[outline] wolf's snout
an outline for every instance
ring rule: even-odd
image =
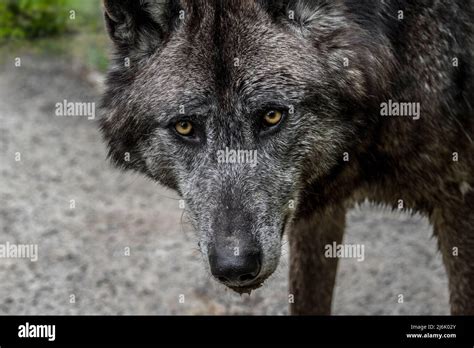
[[[213,247],[209,252],[209,259],[211,272],[213,276],[226,285],[237,286],[245,286],[257,278],[261,269],[261,252],[257,250],[251,250],[236,252],[230,248],[217,248]]]

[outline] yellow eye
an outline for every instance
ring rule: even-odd
[[[269,111],[265,114],[264,119],[265,123],[269,126],[273,126],[278,124],[281,120],[282,118],[282,114],[280,111],[272,110],[270,111]]]
[[[175,128],[177,132],[181,135],[186,136],[191,134],[193,129],[192,123],[188,121],[180,121],[176,123]]]

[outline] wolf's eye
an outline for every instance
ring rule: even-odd
[[[189,136],[191,135],[193,131],[193,127],[191,122],[187,121],[180,121],[175,124],[175,128],[178,133],[179,134],[183,136]]]
[[[282,114],[280,111],[272,110],[267,112],[266,112],[263,119],[266,126],[270,127],[273,126],[277,125],[282,119]]]

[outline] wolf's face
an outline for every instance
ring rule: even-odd
[[[362,46],[355,53],[346,36],[361,35],[356,27],[349,30],[343,19],[344,9],[337,4],[329,5],[324,2],[289,1],[270,6],[264,1],[203,1],[159,3],[151,1],[105,1],[106,23],[116,49],[116,58],[109,74],[108,87],[104,100],[103,132],[109,144],[111,159],[124,167],[138,170],[178,192],[185,201],[187,214],[199,235],[201,251],[209,262],[210,271],[218,280],[239,292],[248,291],[260,285],[276,268],[279,261],[282,235],[286,224],[305,203],[302,198],[315,180],[330,175],[358,140],[356,134],[363,123],[357,116],[367,103],[364,97],[375,84],[362,70],[362,59],[371,60]]]

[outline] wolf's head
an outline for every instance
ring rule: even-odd
[[[377,41],[376,36],[350,20],[345,7],[338,1],[161,1],[112,0],[104,2],[106,26],[115,48],[115,56],[108,77],[107,90],[103,99],[104,111],[102,130],[108,143],[112,160],[122,167],[137,170],[179,193],[185,200],[188,214],[200,238],[200,249],[209,261],[210,271],[219,281],[240,292],[259,286],[276,268],[280,257],[281,240],[286,223],[312,205],[307,202],[308,192],[317,179],[334,175],[343,164],[345,152],[350,153],[360,141],[369,122],[363,115],[372,101],[368,98],[383,87],[375,72],[385,69],[367,42]]]

